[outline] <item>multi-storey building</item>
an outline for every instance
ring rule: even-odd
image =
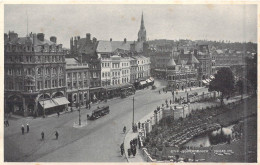
[[[101,77],[102,85],[105,90],[104,95],[108,95],[107,97],[109,98],[117,96],[119,96],[122,89],[131,88],[130,81],[130,68],[131,70],[130,61],[131,61],[130,57],[127,57],[119,55],[115,55],[103,54],[105,55],[101,55]]]
[[[81,63],[77,60],[73,58],[66,58],[66,75],[67,93],[67,97],[69,101],[71,106],[75,106],[77,104],[75,103],[80,103],[80,105],[85,105],[89,103],[89,85],[90,81],[89,74],[89,69],[88,64],[83,64]]]
[[[240,66],[244,66],[246,65],[245,58],[246,57],[245,53],[241,52],[242,51],[238,51],[226,50],[227,51],[220,50],[216,50],[212,52],[212,57],[215,61],[215,65],[217,68],[224,67],[228,67],[237,65]]]
[[[5,89],[4,98],[5,112],[10,112],[26,116],[31,115],[41,115],[63,110],[64,110],[69,102],[66,98],[66,85],[65,80],[66,76],[65,71],[66,66],[65,61],[65,55],[62,49],[62,44],[56,44],[57,38],[53,36],[48,40],[46,40],[43,33],[33,34],[32,33],[25,37],[18,37],[18,33],[10,32],[4,35],[4,52],[5,82],[4,80]]]
[[[135,58],[137,61],[137,78],[140,79],[148,79],[150,76],[150,58],[148,57],[146,57],[138,55],[139,56],[132,57]]]
[[[90,82],[90,86],[89,97],[92,102],[99,100],[102,96],[102,92],[103,90],[101,86],[101,74],[100,76],[101,70],[101,65],[100,60],[97,55],[96,50],[98,43],[96,38],[94,37],[91,41],[91,34],[87,33],[85,38],[81,38],[78,36],[70,39],[71,54],[67,57],[70,57],[77,58],[79,62],[84,64],[87,63],[89,67]]]
[[[177,90],[182,90],[186,89],[190,87],[196,86],[200,83],[198,83],[197,75],[198,75],[196,67],[199,63],[199,62],[193,54],[185,54],[185,58],[180,56],[184,56],[180,54],[178,57],[177,61],[174,60],[174,57],[172,53],[171,58],[167,65],[167,69],[166,71],[168,84],[167,86],[167,90],[172,90],[170,91]]]
[[[198,68],[198,78],[200,81],[200,86],[203,85],[203,81],[201,80],[206,80],[210,78],[210,77],[213,73],[212,72],[212,57],[209,50],[208,45],[200,45],[199,44],[198,49],[194,49],[194,54],[198,61],[200,62]]]
[[[138,77],[137,70],[138,68],[137,59],[132,57],[131,55],[130,57],[130,68],[131,66],[130,73],[130,83],[133,83],[131,84],[135,83]]]

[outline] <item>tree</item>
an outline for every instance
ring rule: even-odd
[[[257,54],[255,54],[253,58],[246,58],[247,71],[247,75],[246,77],[250,82],[254,92],[256,95],[257,85]]]
[[[215,75],[215,79],[213,79],[210,83],[209,87],[209,91],[216,91],[221,92],[221,105],[223,104],[223,100],[225,96],[229,96],[233,91],[234,93],[234,76],[230,68],[221,68]]]

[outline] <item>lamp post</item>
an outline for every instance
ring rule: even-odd
[[[134,96],[133,99],[133,117],[132,126],[134,129]]]
[[[77,96],[78,94],[77,102],[79,114],[79,125],[81,125],[81,117],[80,108],[79,95],[79,86],[78,88],[78,92]]]
[[[44,105],[45,93],[43,93],[43,111],[44,115],[43,113],[43,118],[45,118],[45,106]]]

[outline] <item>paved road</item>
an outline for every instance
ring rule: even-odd
[[[132,122],[133,105],[132,96],[124,99],[118,99],[109,101],[109,102],[105,104],[110,106],[110,114],[94,121],[86,121],[86,114],[91,112],[91,110],[82,110],[82,120],[83,124],[86,123],[86,126],[79,128],[74,128],[74,123],[78,121],[78,112],[69,113],[62,115],[59,117],[51,117],[44,119],[22,119],[15,121],[10,121],[11,126],[6,128],[5,129],[5,161],[26,161],[49,162],[126,162],[125,158],[120,156],[119,148],[124,138],[122,131],[124,124],[129,130]],[[159,88],[156,90],[147,89],[135,92],[135,121],[139,120],[148,113],[154,110],[157,106],[162,104],[167,99],[171,98],[171,92],[158,94],[158,90],[166,83],[157,81],[156,84]],[[30,122],[31,132],[25,135],[21,135],[20,125]],[[44,131],[46,136],[44,141],[39,140],[41,131]],[[57,129],[60,135],[58,140],[55,140],[54,131]],[[206,89],[198,89],[197,92],[201,92],[206,91]],[[186,96],[185,92],[178,94],[181,95]],[[92,105],[92,109],[96,108]]]

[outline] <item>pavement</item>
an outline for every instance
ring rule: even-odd
[[[131,96],[123,99],[121,98],[110,100],[106,103],[101,102],[100,104],[93,105],[90,110],[83,108],[81,110],[81,120],[84,126],[82,127],[74,127],[77,125],[79,118],[79,112],[77,111],[62,113],[58,118],[57,114],[51,115],[45,118],[40,117],[38,118],[25,117],[20,118],[12,117],[9,120],[10,126],[4,128],[4,161],[10,162],[14,161],[19,162],[97,162],[125,162],[128,160],[120,155],[120,146],[126,137],[122,130],[126,125],[128,133],[131,127],[133,118],[133,104],[132,100],[133,96]],[[161,105],[167,99],[173,98],[172,97],[170,92],[158,94],[158,90],[165,87],[164,83],[156,80],[155,83],[157,90],[146,89],[138,91],[134,94],[135,102],[135,122],[140,120],[149,113],[153,112],[157,105]],[[89,114],[98,106],[102,106],[105,105],[110,105],[110,113],[102,118],[93,121],[87,120],[87,114]],[[21,124],[26,125],[28,122],[30,126],[30,132],[22,135],[21,130]],[[59,132],[59,138],[57,141],[54,134],[55,130]],[[41,141],[41,133],[43,130],[45,134],[45,140]],[[206,89],[197,89],[201,92],[206,91]],[[185,94],[183,91],[183,97]]]

